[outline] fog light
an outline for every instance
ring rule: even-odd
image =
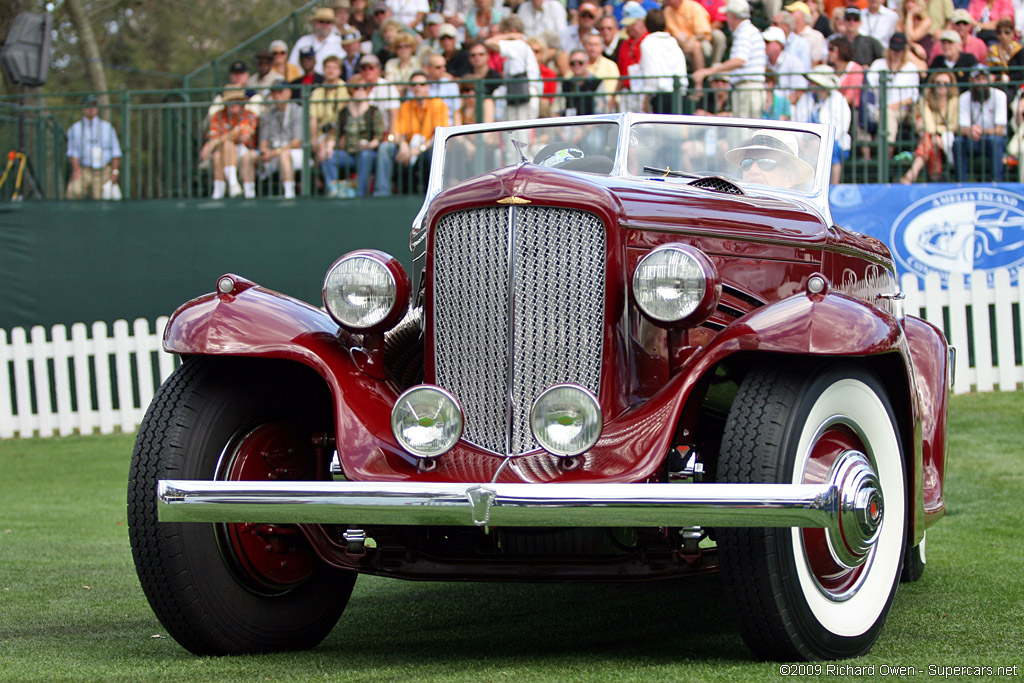
[[[589,450],[598,440],[602,427],[602,416],[597,398],[588,390],[575,384],[560,384],[548,388],[537,397],[531,410],[531,430],[535,438],[546,451],[557,456],[574,456]]]
[[[463,416],[461,408],[453,395],[438,386],[421,385],[411,388],[400,395],[392,411],[391,422],[393,432],[400,445],[413,456],[424,458],[437,457],[449,451],[460,439],[463,429]]]

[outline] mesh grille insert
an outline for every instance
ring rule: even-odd
[[[483,207],[454,212],[438,220],[434,244],[434,294],[436,382],[458,397],[466,414],[464,439],[494,453],[517,455],[539,449],[529,429],[529,410],[538,393],[555,383],[572,382],[599,393],[603,327],[605,260],[605,231],[599,217],[588,212],[548,207]]]

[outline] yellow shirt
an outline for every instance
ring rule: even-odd
[[[677,10],[665,4],[664,9],[664,17],[668,32],[676,38],[699,36],[706,38],[710,36],[711,29],[708,11],[699,3],[694,0],[684,0]]]
[[[333,87],[321,86],[314,89],[310,96],[310,116],[315,125],[319,126],[337,120],[340,110],[346,106],[349,96],[347,89],[342,82]]]
[[[436,127],[448,125],[448,107],[440,98],[431,98],[424,100],[406,100],[398,110],[395,134],[409,142],[414,136],[418,134],[428,141],[432,140]]]

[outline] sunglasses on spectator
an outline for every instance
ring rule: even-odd
[[[278,55],[284,55],[288,53],[285,51],[275,51],[271,54]]]
[[[455,40],[455,36],[449,35],[443,35],[439,37],[439,40],[447,40],[445,39],[451,40]]]
[[[582,18],[587,18],[591,19],[595,18],[595,14],[588,12],[581,12],[579,16]]]
[[[570,65],[575,66],[581,65],[585,65],[586,63],[585,61],[577,60],[572,60],[571,62],[570,60]]]
[[[755,162],[760,170],[768,172],[775,170],[779,163],[776,159],[762,158],[757,159],[751,158],[746,158],[741,161],[740,165],[741,171],[747,171],[751,169]]]

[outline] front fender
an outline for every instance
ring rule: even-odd
[[[721,356],[740,351],[749,351],[830,356],[863,356],[889,352],[903,345],[903,330],[895,317],[858,299],[836,292],[824,294],[806,294],[793,296],[752,312],[735,322],[715,337],[705,350],[705,354]]]
[[[411,457],[403,453],[395,441],[390,426],[390,414],[397,395],[388,384],[363,372],[338,325],[323,311],[298,300],[264,288],[237,276],[229,275],[234,285],[229,291],[204,295],[181,306],[170,318],[164,336],[164,349],[182,355],[217,355],[251,357],[295,361],[316,371],[326,382],[334,399],[335,433],[339,458],[347,476],[372,469],[373,477],[381,479],[401,479],[395,470],[408,470]]]

